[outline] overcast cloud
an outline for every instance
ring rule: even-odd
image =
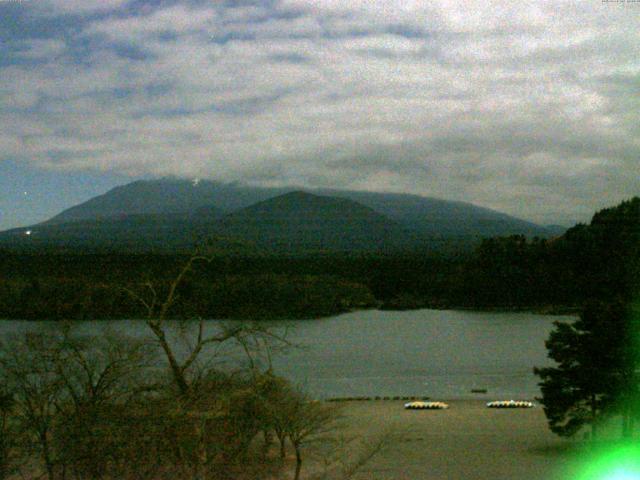
[[[406,192],[476,203],[541,223],[585,221],[594,210],[640,193],[640,3],[604,3],[600,0],[523,2],[372,0],[186,2],[105,0],[27,0],[0,4],[0,159],[55,170],[93,170],[129,175],[197,177],[275,185],[284,184]]]

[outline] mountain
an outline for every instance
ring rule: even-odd
[[[544,227],[547,232],[549,232],[549,236],[552,237],[558,237],[564,234],[564,233],[570,228],[565,226],[554,224],[550,224],[552,225],[545,225]]]
[[[213,208],[225,213],[230,213],[267,199],[296,190],[301,190],[319,195],[347,198],[362,204],[408,227],[436,235],[450,235],[487,237],[498,235],[521,234],[545,236],[557,234],[559,230],[555,227],[548,228],[489,209],[463,202],[444,200],[408,194],[370,192],[328,189],[296,189],[292,187],[271,188],[209,181],[194,182],[185,180],[162,179],[150,181],[138,181],[115,188],[104,194],[66,210],[52,218],[46,223],[65,223],[78,220],[116,217],[120,215],[149,214],[191,213],[205,207]]]
[[[243,239],[269,251],[365,251],[394,248],[408,244],[403,238],[404,230],[400,225],[370,208],[348,199],[315,195],[301,191],[294,191],[255,204],[223,217],[218,224],[217,232],[227,237]]]
[[[219,189],[211,189],[211,182],[202,183],[178,180],[161,180],[159,181],[138,181],[122,186],[117,187],[102,195],[93,198],[83,203],[67,209],[44,223],[53,224],[69,223],[84,220],[93,220],[119,218],[136,215],[190,214],[203,207],[216,210],[221,213],[220,207],[216,207],[219,201]]]
[[[5,232],[0,238],[0,244],[19,244],[34,249],[50,246],[86,247],[90,248],[164,251],[192,249],[203,238],[215,238],[220,248],[238,250],[238,245],[244,245],[246,251],[260,252],[303,253],[327,251],[366,251],[401,248],[409,245],[405,230],[398,224],[371,209],[349,199],[321,196],[299,191],[294,191],[260,202],[223,216],[217,208],[201,207],[194,213],[177,213],[122,215],[64,222],[47,222],[27,229],[21,228]]]
[[[450,201],[407,194],[328,190],[321,190],[322,194],[333,195],[351,199],[369,207],[380,213],[403,224],[419,233],[434,237],[488,237],[521,234],[528,236],[549,236],[554,233],[546,228],[505,214],[464,202]]]
[[[121,214],[115,217],[102,217],[95,219],[83,219],[66,223],[46,222],[26,228],[13,229],[0,234],[0,246],[18,247],[28,250],[35,250],[51,247],[112,249],[124,249],[132,251],[163,251],[177,249],[192,249],[199,239],[199,224],[194,217],[177,213],[172,214],[143,214],[127,215]]]
[[[543,237],[556,236],[558,229],[544,227],[498,212],[471,204],[424,197],[415,195],[323,189],[306,189],[258,187],[233,183],[164,179],[149,181],[138,181],[122,186],[66,210],[41,224],[0,233],[0,245],[36,248],[43,246],[97,246],[110,248],[155,249],[191,248],[198,238],[217,235],[232,243],[238,240],[271,249],[329,249],[414,248],[423,246],[428,240],[431,244],[455,241],[466,243],[485,237],[518,234]]]

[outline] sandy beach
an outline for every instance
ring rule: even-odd
[[[404,410],[402,401],[364,401],[344,402],[342,409],[346,435],[371,437],[391,430],[397,437],[388,448],[371,460],[355,477],[361,479],[425,479],[432,480],[483,479],[500,480],[515,479],[538,480],[565,479],[575,442],[559,438],[548,430],[543,410],[539,406],[529,409],[488,409],[481,400],[456,400],[447,402],[451,407],[446,411]]]

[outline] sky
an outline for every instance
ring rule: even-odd
[[[123,0],[0,0],[0,229],[31,224],[128,181],[172,176],[263,184],[403,192],[474,203],[543,224],[569,224],[588,220],[595,210],[640,194],[640,1],[582,0],[578,1],[322,0],[205,1]]]

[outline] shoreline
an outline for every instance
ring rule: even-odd
[[[460,311],[507,313],[530,313],[555,316],[558,315],[577,315],[582,309],[577,306],[555,305],[531,306],[516,307],[500,306],[475,307],[448,305],[427,305],[414,307],[410,306],[404,307],[395,305],[391,308],[385,307],[384,302],[375,309],[382,311],[396,311],[431,310],[447,310]]]
[[[484,400],[441,399],[450,405],[447,410],[406,410],[403,405],[404,401],[344,401],[338,408],[343,424],[342,433],[348,437],[355,436],[370,440],[387,437],[388,445],[364,466],[356,478],[379,480],[427,479],[431,480],[470,479],[488,479],[505,480],[524,477],[528,480],[558,480],[568,478],[567,467],[572,465],[576,448],[580,446],[580,441],[562,439],[549,432],[543,410],[539,406],[523,409],[487,409]]]
[[[445,311],[456,311],[486,313],[528,313],[549,316],[577,316],[581,311],[579,307],[559,306],[515,307],[476,307],[427,305],[415,307],[409,307],[395,306],[389,309],[382,303],[370,308],[357,308],[337,311],[327,315],[311,317],[271,317],[248,318],[238,317],[211,319],[204,319],[208,321],[214,320],[219,321],[242,322],[250,321],[261,322],[305,322],[330,318],[352,313],[372,311],[391,312],[405,312],[422,310]],[[93,318],[73,319],[43,318],[27,318],[21,319],[0,317],[0,321],[39,322],[99,322],[122,321],[145,321],[145,318],[109,318],[97,319]],[[166,320],[177,321],[197,321],[197,318],[170,318]]]

